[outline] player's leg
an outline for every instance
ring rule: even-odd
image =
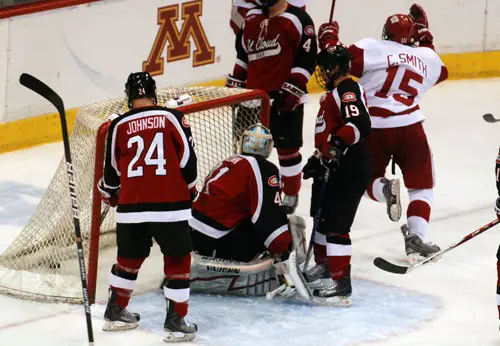
[[[373,177],[371,182],[367,189],[366,194],[370,199],[379,202],[386,203],[387,207],[387,214],[392,221],[399,221],[402,211],[400,197],[400,184],[398,179],[389,179],[385,178],[385,170],[390,161],[392,152],[398,145],[400,141],[400,136],[399,129],[373,129],[368,139],[369,147],[371,157],[371,161],[373,172]]]
[[[406,252],[411,262],[417,261],[420,257],[427,257],[441,249],[438,246],[433,244],[422,242],[427,233],[431,212],[433,198],[434,178],[434,172],[432,156],[425,132],[421,123],[417,123],[403,128],[405,139],[395,156],[398,164],[402,170],[404,182],[408,190],[410,202],[407,209],[407,225],[402,226],[402,229],[405,239]]]
[[[104,316],[105,322],[102,330],[109,331],[131,329],[136,328],[140,319],[139,314],[131,313],[126,309],[135,286],[139,270],[145,258],[149,256],[150,248],[152,244],[151,237],[144,227],[144,224],[125,224],[117,223],[117,262],[111,267],[110,280],[109,297]]]
[[[371,168],[364,148],[356,147],[346,154],[339,168],[338,173],[332,183],[332,188],[328,190],[330,194],[323,202],[321,229],[323,234],[326,234],[326,251],[329,273],[332,280],[326,287],[315,289],[313,294],[317,300],[325,304],[345,306],[350,304],[350,298],[352,291],[350,272],[350,267],[352,251],[350,232],[360,201],[371,179]]]
[[[188,312],[188,305],[190,293],[190,273],[192,244],[189,223],[186,221],[162,223],[150,223],[152,229],[152,233],[164,256],[164,274],[166,279],[166,283],[163,288],[166,301],[167,311],[164,325],[164,329],[166,333],[165,342],[185,341],[194,339],[197,329],[196,324],[190,323],[185,319]]]
[[[499,318],[500,320],[500,247],[499,245],[497,252],[497,286],[496,295],[497,305]]]
[[[229,233],[223,237],[220,238],[216,246],[216,257],[231,260],[245,262],[250,262],[256,258],[266,250],[264,244],[257,237],[254,233],[253,225],[249,222],[243,222]]]
[[[284,212],[290,214],[294,212],[298,204],[298,195],[301,187],[302,171],[302,157],[300,152],[303,142],[302,133],[304,108],[301,104],[295,111],[280,115],[272,113],[270,121],[270,129],[273,136],[274,144],[277,150],[280,169],[282,177],[284,197],[281,205]]]

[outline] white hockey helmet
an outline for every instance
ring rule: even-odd
[[[260,123],[256,123],[258,124],[253,125],[246,129],[241,137],[240,144],[240,154],[251,154],[265,156],[263,157],[268,158],[272,150],[274,144],[270,130],[264,126]]]

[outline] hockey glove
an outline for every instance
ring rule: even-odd
[[[303,173],[303,179],[306,180],[310,178],[320,178],[324,176],[326,169],[321,159],[321,154],[317,149],[313,154],[308,160],[302,171]]]
[[[414,40],[417,42],[419,42],[420,46],[429,46],[427,47],[433,46],[433,36],[429,29],[422,24],[417,23],[413,25],[415,29]]]
[[[246,86],[246,85],[245,81],[238,79],[231,75],[228,75],[227,77],[225,86],[231,88],[245,88]]]
[[[421,6],[417,4],[413,4],[410,8],[410,15],[414,21],[414,22],[422,25],[427,28],[429,27],[427,16],[424,10]]]
[[[282,87],[278,92],[274,100],[272,107],[275,112],[279,115],[293,112],[297,107],[300,103],[300,98],[306,93],[303,90],[291,83],[285,82]]]
[[[115,207],[118,203],[119,189],[113,190],[104,187],[103,179],[101,179],[98,184],[98,189],[101,195],[101,198],[103,202],[111,206],[111,207]]]
[[[318,38],[319,46],[320,50],[324,50],[329,46],[334,46],[338,44],[339,40],[339,25],[337,21],[334,21],[330,23],[325,23],[320,26],[318,32]]]
[[[500,197],[498,197],[495,204],[495,208],[494,208],[497,214],[498,219],[500,220]]]
[[[346,143],[339,137],[333,137],[331,138],[330,142],[324,142],[320,149],[322,157],[323,163],[331,170],[335,169],[339,166],[341,158],[346,152],[348,147]]]

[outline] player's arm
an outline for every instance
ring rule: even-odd
[[[349,81],[348,83],[343,83],[338,87],[334,93],[336,92],[340,101],[340,113],[345,125],[337,131],[336,136],[340,138],[347,146],[351,146],[366,138],[370,132],[371,128],[371,124],[369,112],[365,102],[365,97],[364,92],[359,84],[353,81]]]
[[[237,54],[236,60],[233,69],[233,73],[227,76],[226,85],[228,87],[244,88],[246,85],[247,74],[248,56],[247,51],[244,40],[244,26],[236,35],[235,47]]]
[[[266,162],[261,168],[261,181],[253,186],[250,184],[251,203],[253,211],[251,222],[254,224],[254,229],[258,237],[269,251],[274,254],[281,254],[287,252],[290,248],[292,241],[288,225],[288,220],[286,215],[280,208],[280,189],[281,183],[278,168],[269,162]]]
[[[196,197],[197,165],[197,157],[194,148],[194,143],[190,127],[185,117],[181,112],[169,109],[169,112],[173,113],[177,121],[174,125],[174,139],[177,144],[177,152],[180,159],[180,171],[191,193],[192,198]]]
[[[317,41],[313,21],[307,13],[296,8],[293,13],[300,21],[301,25],[293,27],[298,38],[298,42],[293,63],[288,80],[283,84],[273,105],[280,113],[292,112],[301,102],[301,98],[307,93],[307,84],[316,67],[317,45]]]
[[[117,138],[116,127],[117,121],[113,121],[110,126],[108,132],[103,176],[98,183],[98,189],[104,202],[112,206],[116,206],[118,193],[120,188],[120,179],[118,165],[119,153],[117,150]]]

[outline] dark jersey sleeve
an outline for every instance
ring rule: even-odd
[[[237,54],[235,64],[233,70],[233,77],[234,77],[244,82],[247,78],[247,73],[248,57],[247,50],[244,43],[243,38],[244,26],[236,35],[235,47]]]
[[[353,145],[357,143],[361,140],[367,137],[371,129],[371,123],[364,92],[362,88],[358,83],[351,79],[348,79],[341,83],[335,91],[336,95],[334,96],[339,98],[340,114],[345,124],[342,128],[338,130],[336,134],[343,139],[346,144]]]
[[[500,195],[500,147],[499,150],[496,161],[496,167],[495,171],[496,177],[496,184],[499,197]]]
[[[261,191],[262,195],[258,197],[260,201],[256,204],[258,209],[260,204],[260,213],[254,215],[255,219],[252,220],[256,234],[266,247],[272,251],[279,248],[283,251],[283,247],[286,247],[290,244],[277,244],[285,239],[289,240],[288,221],[287,216],[280,208],[280,177],[278,168],[270,162],[264,159],[258,159],[257,161],[260,169],[261,181],[257,183],[258,190],[260,190],[258,185],[261,185]]]
[[[113,120],[109,128],[106,143],[104,170],[103,177],[98,187],[108,193],[113,194],[120,188],[120,181],[119,170],[116,162],[112,162],[112,151],[115,151],[115,155],[118,159],[120,153],[116,152],[118,146],[112,140],[113,136],[112,135],[115,129],[116,125],[120,118],[119,116],[117,119]]]
[[[176,133],[178,136],[174,134],[174,139],[176,139],[177,149],[181,164],[180,167],[181,173],[186,183],[190,189],[196,185],[197,179],[197,157],[194,148],[194,142],[189,124],[183,114],[176,110],[166,109],[174,115],[177,120]]]
[[[301,21],[302,30],[299,44],[297,48],[296,53],[290,75],[289,82],[297,86],[305,91],[307,82],[308,82],[314,72],[316,65],[316,59],[318,47],[317,46],[317,42],[313,20],[311,18],[307,13],[301,9],[292,6],[287,11],[292,13]]]

